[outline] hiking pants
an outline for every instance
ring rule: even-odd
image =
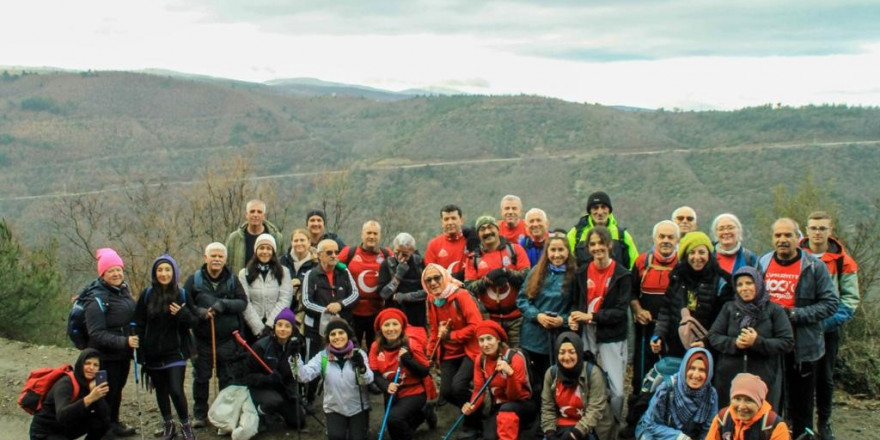
[[[181,422],[187,421],[189,417],[187,402],[183,387],[186,367],[182,365],[173,367],[158,369],[146,369],[152,383],[155,388],[156,397],[161,416],[164,421],[172,420],[171,406],[172,402]]]
[[[832,414],[832,409],[834,385],[833,375],[839,346],[840,334],[838,329],[833,331],[824,333],[825,343],[825,353],[823,357],[818,360],[816,374],[816,401],[818,421],[820,425],[829,422]]]

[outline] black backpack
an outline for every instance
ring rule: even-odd
[[[106,294],[87,289],[83,289],[76,297],[68,316],[67,335],[77,349],[81,350],[87,348],[89,340],[88,331],[85,318],[85,308],[90,301],[97,301],[98,305],[102,312],[106,313],[107,307]]]

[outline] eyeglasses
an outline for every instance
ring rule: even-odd
[[[439,284],[442,280],[443,279],[442,275],[438,275],[434,276],[425,278],[426,285],[427,284],[437,283]]]
[[[677,216],[676,219],[677,220],[681,222],[686,220],[690,222],[694,221],[696,217],[692,216]]]
[[[721,232],[728,231],[734,231],[738,228],[736,226],[732,225],[727,225],[725,226],[720,226],[715,229],[718,231],[723,231]]]
[[[325,252],[324,250],[324,254],[328,256],[338,255],[341,252],[337,250],[326,250]]]
[[[830,228],[826,226],[808,226],[808,230],[813,231],[820,231],[824,232],[829,230]]]

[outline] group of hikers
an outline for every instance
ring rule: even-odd
[[[123,259],[109,247],[96,251],[98,277],[77,296],[83,307],[88,341],[74,367],[73,377],[59,379],[32,420],[32,439],[111,438],[135,435],[135,428],[120,421],[120,401],[133,359],[156,398],[163,425],[156,437],[195,439],[194,429],[208,424],[210,383],[222,391],[231,385],[246,386],[263,428],[273,416],[291,428],[302,429],[320,397],[328,440],[366,440],[369,429],[370,393],[385,396],[380,439],[387,432],[392,440],[410,440],[421,423],[436,428],[438,407],[451,405],[459,416],[444,438],[510,440],[527,435],[548,440],[610,440],[624,438],[670,440],[811,438],[817,413],[816,439],[834,439],[831,424],[834,367],[841,325],[852,317],[859,302],[857,266],[834,235],[833,219],[823,211],[809,214],[803,236],[795,219],[781,218],[772,223],[772,252],[759,257],[742,245],[743,225],[729,212],[714,217],[708,235],[699,230],[696,210],[683,206],[653,227],[651,249],[640,254],[630,233],[615,218],[610,196],[598,191],[588,197],[585,214],[571,230],[551,230],[546,212],[535,207],[524,214],[521,199],[510,194],[502,199],[500,221],[487,214],[466,228],[461,208],[451,204],[440,208],[442,231],[420,252],[412,235],[402,231],[384,248],[380,223],[364,222],[359,245],[346,246],[340,237],[326,230],[323,210],[308,211],[305,226],[285,236],[266,219],[266,203],[255,199],[246,204],[246,221],[225,240],[206,245],[203,264],[181,284],[180,269],[170,254],[157,257],[151,268],[151,284],[134,299],[125,281]],[[184,390],[185,369],[190,358],[194,369],[192,414]],[[624,391],[628,364],[631,368],[631,394]]]

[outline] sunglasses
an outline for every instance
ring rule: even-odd
[[[686,220],[691,222],[695,220],[695,217],[693,216],[678,216],[677,215],[676,220],[680,221],[684,221]]]
[[[427,284],[435,283],[439,283],[442,281],[443,277],[440,275],[435,275],[437,276],[433,276],[425,278],[426,285]]]
[[[328,256],[338,255],[341,252],[337,250],[326,250],[325,252],[324,250],[324,254]]]

